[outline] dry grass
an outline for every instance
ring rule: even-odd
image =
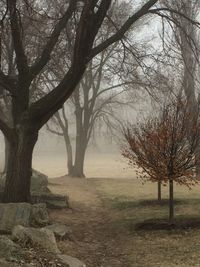
[[[136,180],[111,180],[107,181],[98,180],[96,183],[104,200],[104,205],[108,206],[112,211],[112,224],[118,233],[125,236],[126,243],[124,243],[129,255],[130,266],[147,267],[159,266],[163,267],[178,266],[183,267],[196,266],[200,266],[200,256],[199,252],[200,246],[200,206],[199,185],[191,191],[179,186],[175,190],[175,197],[178,200],[175,207],[176,217],[180,223],[191,221],[194,227],[184,229],[185,227],[179,229],[163,230],[146,230],[136,231],[136,225],[149,220],[154,222],[158,222],[162,219],[167,219],[168,213],[168,205],[156,205],[155,199],[156,195],[156,184],[148,184],[142,185]],[[167,199],[167,188],[164,188],[163,196]]]
[[[58,184],[50,186],[55,192],[66,193],[70,196],[73,211],[64,213],[57,211],[53,212],[51,216],[54,220],[63,221],[73,226],[75,243],[67,241],[59,244],[65,253],[69,253],[80,258],[86,262],[88,267],[152,267],[156,266],[163,267],[179,266],[181,267],[200,266],[200,232],[199,223],[195,223],[195,228],[185,228],[166,230],[142,230],[138,231],[136,228],[137,224],[149,220],[158,221],[167,218],[168,212],[167,201],[162,205],[157,205],[155,200],[156,194],[156,184],[148,184],[142,185],[138,180],[132,179],[89,179],[85,180],[64,178],[64,177],[54,181]],[[175,187],[176,207],[176,217],[181,222],[191,220],[191,222],[199,222],[200,218],[200,198],[199,193],[200,189],[198,185],[194,190],[190,191],[182,187]],[[164,188],[163,196],[167,199],[167,188]]]

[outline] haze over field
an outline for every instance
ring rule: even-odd
[[[127,163],[120,154],[120,148],[115,143],[109,146],[106,144],[106,140],[103,140],[101,144],[97,145],[93,148],[90,146],[86,155],[85,170],[85,174],[87,178],[135,178],[135,172],[127,166]],[[50,177],[59,177],[67,174],[67,158],[64,143],[62,139],[51,134],[50,135],[44,131],[42,131],[39,138],[36,148],[34,152],[33,161],[33,167],[38,170],[46,174]],[[0,138],[0,169],[4,168],[3,167],[4,157],[4,144],[2,136]]]
[[[200,71],[200,0],[48,0],[0,0],[0,266],[33,267],[67,266],[92,267],[200,267]]]

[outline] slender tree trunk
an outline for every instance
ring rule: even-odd
[[[191,130],[193,125],[193,121],[192,117],[194,116],[195,121],[198,111],[198,100],[196,96],[196,79],[195,74],[197,69],[198,63],[197,57],[195,55],[193,45],[195,46],[198,45],[198,32],[196,31],[196,27],[192,23],[188,23],[188,22],[185,18],[181,17],[180,24],[183,27],[177,27],[178,37],[180,34],[180,38],[178,38],[181,50],[184,63],[184,67],[183,86],[185,94],[187,101],[188,108],[191,116],[189,119],[188,125],[189,129],[188,134],[190,140]],[[192,1],[182,1],[188,4],[182,4],[182,12],[187,16],[195,20],[197,14],[196,5],[194,5]],[[196,168],[196,176],[200,179],[200,142],[198,145],[198,149],[195,154]],[[179,6],[179,1],[177,1],[177,5]],[[190,43],[191,41],[192,39],[192,43]]]
[[[5,203],[14,202],[30,202],[30,188],[32,172],[32,158],[33,150],[37,140],[38,135],[38,131],[33,131],[29,129],[25,129],[25,127],[21,127],[15,132],[17,132],[14,136],[12,141],[9,140],[9,144],[8,163],[6,173],[6,181],[3,200]]]
[[[76,177],[83,178],[85,177],[84,170],[84,165],[86,149],[87,145],[86,146],[84,131],[79,117],[77,120],[77,127],[76,132],[77,130],[76,137],[76,141],[75,158],[73,168],[72,177]]]
[[[75,158],[73,167],[73,171],[71,176],[74,177],[84,178],[85,177],[84,170],[84,165],[86,149],[87,145],[86,140],[86,132],[84,127],[83,118],[83,110],[80,106],[79,99],[79,93],[75,95],[76,103],[76,113],[75,111],[76,119],[76,139]]]
[[[84,164],[85,158],[86,148],[84,143],[80,143],[82,142],[80,140],[76,145],[76,149],[75,160],[73,168],[72,177],[76,177],[83,178],[85,177],[84,170]]]
[[[4,162],[4,166],[3,173],[6,173],[8,164],[8,160],[9,150],[9,143],[6,137],[4,137],[5,145],[5,151]]]
[[[65,144],[67,153],[67,161],[68,175],[71,176],[72,176],[73,172],[73,156],[72,147],[68,133],[65,132],[64,135]]]
[[[161,202],[162,198],[161,187],[161,181],[158,181],[158,202]]]
[[[172,224],[173,224],[174,220],[174,196],[173,183],[173,179],[170,179],[169,182],[169,223]]]

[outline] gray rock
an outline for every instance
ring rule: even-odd
[[[68,266],[70,267],[86,267],[86,265],[76,258],[66,255],[63,254],[60,254],[56,256],[62,261],[62,263],[70,265]]]
[[[56,223],[56,224],[49,225],[44,228],[44,229],[48,229],[52,231],[54,234],[56,238],[56,239],[60,240],[67,239],[71,239],[70,236],[72,233],[72,231],[70,227],[63,224]]]
[[[46,203],[47,207],[50,208],[58,209],[69,208],[69,204],[68,197],[66,196],[49,193],[33,193],[31,197],[31,202],[34,203]]]
[[[31,186],[31,191],[32,193],[37,192],[37,193],[42,192],[47,193],[51,191],[48,188],[48,177],[45,175],[39,172],[39,171],[34,170],[32,171]]]
[[[55,254],[60,253],[59,249],[58,249],[55,237],[53,232],[47,229],[41,229],[29,228],[18,225],[19,226],[15,226],[12,232],[12,237],[14,241],[17,240],[20,242],[22,242],[24,244],[31,244],[34,246],[38,246],[48,251],[48,252],[55,253]]]
[[[21,250],[22,250],[20,246],[16,244],[10,239],[6,236],[0,236],[0,258],[4,258],[5,260],[9,260],[10,258],[17,257],[21,254]]]
[[[27,226],[45,226],[49,224],[49,218],[48,213],[46,208],[46,204],[38,204],[32,205],[28,203],[11,203],[5,204],[1,203],[0,206],[0,233],[9,233],[12,231],[13,227],[18,225]]]
[[[33,204],[40,203],[44,203],[46,204],[48,208],[54,208],[58,209],[69,208],[69,204],[68,197],[66,196],[54,194],[48,189],[48,177],[45,175],[35,170],[33,170],[33,174],[31,180],[31,203]],[[5,184],[5,178],[6,180],[5,174],[0,174],[0,202],[2,202],[4,186]]]
[[[47,211],[46,204],[44,203],[40,203],[38,204],[32,205],[31,213],[30,224],[33,226],[45,226],[49,224],[49,216]]]
[[[38,171],[34,170],[32,171],[31,186],[31,192],[34,193],[48,193],[51,191],[48,188],[48,177],[44,174],[43,174]],[[5,184],[6,176],[5,174],[1,174],[0,177],[0,191],[3,191],[4,189]]]
[[[25,203],[9,203],[7,204],[0,204],[0,232],[3,233],[10,233],[11,231],[15,225],[19,225],[28,226],[30,222],[30,218],[31,212],[32,207],[31,204]]]

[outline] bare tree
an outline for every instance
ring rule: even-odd
[[[64,137],[66,147],[68,162],[68,175],[75,177],[85,177],[84,172],[84,162],[86,150],[95,126],[99,122],[105,120],[105,117],[112,117],[113,113],[108,110],[109,108],[132,103],[132,100],[121,97],[129,90],[133,90],[134,85],[142,84],[137,76],[137,66],[133,67],[133,58],[132,61],[132,70],[135,74],[135,80],[130,80],[130,82],[126,76],[125,82],[118,78],[118,71],[122,77],[122,65],[125,59],[123,55],[120,65],[120,48],[115,46],[101,53],[98,59],[93,60],[89,63],[86,71],[81,81],[72,95],[70,99],[67,103],[68,107],[64,105],[61,111],[56,113],[52,119],[50,124],[47,125],[48,130],[53,133]],[[74,109],[76,134],[75,142],[74,161],[73,160],[73,156],[72,141],[70,135],[69,110]],[[49,79],[45,82],[49,84]],[[114,58],[118,58],[117,62]],[[128,86],[125,89],[124,86]]]
[[[93,44],[104,21],[108,19],[107,16],[112,0],[90,0],[84,1],[70,0],[65,4],[60,6],[63,11],[63,15],[60,18],[57,13],[53,11],[53,6],[40,4],[36,1],[25,1],[9,0],[2,3],[3,17],[1,17],[1,22],[8,21],[7,28],[9,39],[13,41],[14,54],[16,65],[16,71],[14,75],[9,75],[7,65],[2,65],[0,73],[0,85],[10,94],[11,100],[11,109],[12,125],[9,125],[4,119],[4,117],[0,119],[0,129],[6,137],[9,143],[9,148],[8,163],[4,196],[4,202],[27,202],[30,198],[30,180],[32,172],[32,158],[33,150],[38,138],[38,133],[42,126],[62,107],[64,103],[72,94],[82,77],[86,69],[88,62],[106,48],[123,38],[125,34],[131,27],[134,23],[150,14],[155,14],[160,15],[160,12],[169,12],[165,9],[163,10],[154,6],[159,0],[150,0],[136,10],[116,28],[116,32],[109,35],[107,39],[95,46]],[[51,62],[51,58],[60,50],[63,44],[59,42],[59,38],[66,26],[73,22],[76,18],[76,26],[71,34],[74,41],[72,57],[64,76],[55,86],[53,90],[36,101],[31,101],[31,87],[34,82]],[[45,34],[45,44],[40,43],[32,37],[33,41],[31,46],[26,43],[26,39],[31,38],[29,30],[25,30],[25,25],[30,24],[34,25],[34,16],[37,12],[37,22],[43,23],[44,14],[47,14],[45,22],[49,22],[52,27],[47,27]],[[26,16],[26,20],[22,20],[23,14],[28,10],[30,16]],[[37,31],[40,36],[43,34],[39,28]],[[66,47],[69,43],[65,40]],[[29,53],[32,47],[32,53]],[[194,23],[190,20],[187,21]]]
[[[199,91],[198,93],[199,81],[199,32],[195,26],[195,25],[188,23],[187,19],[182,16],[178,24],[170,24],[170,28],[172,29],[172,34],[169,46],[173,47],[174,55],[180,66],[182,65],[184,67],[179,67],[182,73],[181,74],[181,85],[187,99],[187,104],[191,114],[195,114],[195,112],[198,112],[198,99]],[[198,17],[200,10],[200,5],[198,1],[191,1],[181,0],[172,4],[167,1],[163,1],[168,8],[173,6],[179,10],[192,20],[194,20]],[[196,159],[197,163],[196,168],[198,177],[200,173],[200,149],[196,149]],[[190,129],[192,121],[188,126],[188,134],[190,137]],[[175,21],[177,17],[176,14],[172,14],[172,17]]]

